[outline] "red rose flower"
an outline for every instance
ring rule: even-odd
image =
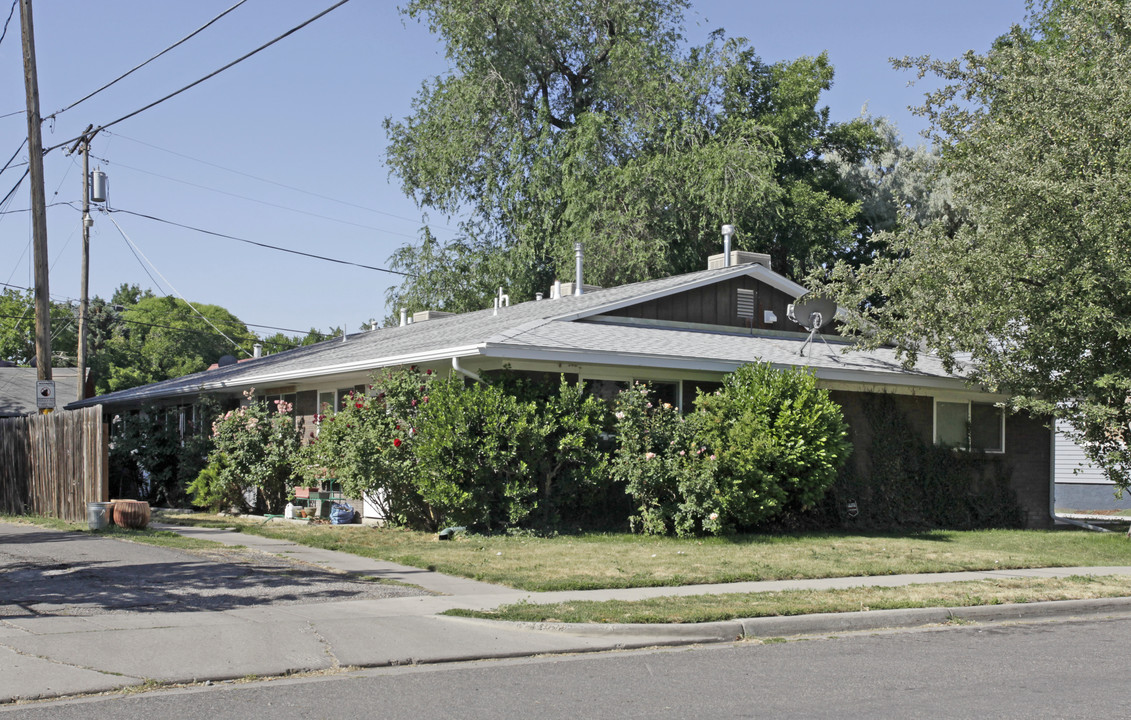
[[[398,448],[400,447],[402,443],[401,439],[397,438],[395,438],[393,442],[394,447]]]
[[[432,374],[432,370],[430,369],[429,368],[426,372],[427,375],[431,375]]]
[[[364,405],[360,402],[355,403],[355,405],[356,409],[361,409],[363,406]]]

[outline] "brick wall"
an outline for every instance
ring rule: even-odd
[[[1025,514],[1027,527],[1038,528],[1051,527],[1052,521],[1049,515],[1051,429],[1047,427],[1044,419],[1035,419],[1024,412],[1006,416],[1005,453],[989,456],[1003,462],[1010,471],[1010,483]],[[865,398],[873,394],[831,390],[830,397],[841,406],[849,429],[849,439],[853,446],[853,454],[850,460],[860,476],[867,477],[871,463],[868,453],[872,430],[865,417],[863,406]],[[907,429],[924,442],[933,442],[933,397],[927,396],[891,395],[890,398],[909,423]]]

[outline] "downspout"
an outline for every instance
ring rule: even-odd
[[[1074,519],[1058,516],[1055,510],[1055,481],[1056,477],[1055,466],[1055,451],[1056,433],[1055,418],[1051,427],[1050,440],[1050,483],[1049,514],[1054,523],[1061,523],[1073,525],[1086,529],[1098,532],[1113,532],[1112,530]]]
[[[461,367],[460,365],[458,356],[453,356],[452,361],[452,365],[453,371],[458,373],[475,381],[486,384],[482,378],[476,374]]]

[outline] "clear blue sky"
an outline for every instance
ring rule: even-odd
[[[393,1],[355,0],[234,68],[97,136],[92,146],[92,162],[110,175],[110,206],[246,239],[382,267],[395,247],[418,238],[422,215],[388,178],[382,118],[406,116],[421,81],[448,70],[442,48],[423,26],[400,16]],[[856,117],[866,103],[869,113],[895,120],[908,143],[916,143],[924,124],[906,110],[922,98],[923,85],[908,88],[909,74],[891,69],[888,57],[925,54],[949,59],[969,49],[981,50],[1025,15],[1025,0],[791,0],[699,0],[687,18],[687,41],[697,45],[716,27],[749,39],[764,60],[774,61],[827,51],[836,69],[835,86],[824,99],[836,121]],[[384,291],[397,276],[287,255],[119,213],[112,217],[156,268],[151,279],[109,218],[96,213],[91,242],[91,293],[107,297],[124,281],[171,294],[170,285],[190,300],[223,305],[265,336],[271,326],[299,330],[345,325],[354,332],[364,319],[385,317]],[[170,45],[237,1],[153,2],[149,0],[36,0],[34,10],[42,116],[52,114]],[[89,124],[104,125],[204,76],[330,6],[334,0],[250,0],[209,29],[117,85],[44,124],[45,147],[76,137]],[[52,295],[57,299],[79,297],[80,213],[64,204],[49,208],[48,229]],[[32,285],[29,214],[0,214],[0,283]],[[18,10],[0,47],[0,116],[25,108]],[[81,200],[81,163],[58,149],[44,158],[48,204]],[[26,134],[25,117],[0,117],[0,164],[12,154]],[[27,210],[29,199],[26,183],[3,211]],[[453,236],[447,218],[431,217],[434,231],[442,240]],[[0,197],[7,193],[23,169],[0,174]],[[11,0],[0,0],[2,23]]]

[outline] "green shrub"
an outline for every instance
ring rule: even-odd
[[[723,532],[726,528],[722,499],[717,492],[717,458],[700,440],[701,417],[696,414],[681,417],[677,409],[669,404],[659,402],[647,386],[638,384],[619,393],[614,405],[618,443],[612,463],[613,478],[623,483],[637,505],[635,514],[630,517],[630,526],[635,531],[651,534],[666,534],[674,532],[680,535]]]
[[[439,521],[432,509],[420,494],[417,485],[417,464],[414,449],[419,412],[429,401],[430,388],[435,378],[431,371],[419,372],[415,366],[408,369],[388,369],[375,374],[369,393],[352,393],[343,407],[334,412],[317,416],[318,427],[315,438],[303,451],[304,474],[309,478],[336,477],[348,496],[367,499],[390,524],[435,529]]]
[[[213,460],[200,472],[187,489],[190,500],[194,506],[214,511],[224,511],[234,508],[240,512],[246,512],[248,509],[243,486],[229,473],[224,473],[228,463],[224,455],[217,453]]]
[[[537,487],[533,464],[544,451],[546,435],[540,425],[534,403],[522,403],[498,387],[482,384],[467,387],[458,376],[433,383],[430,400],[420,411],[412,449],[417,461],[417,480],[419,492],[441,523],[465,526],[479,530],[494,531],[516,526],[524,522],[537,504]]]
[[[613,464],[614,476],[625,482],[637,505],[637,513],[630,519],[634,530],[652,534],[719,534],[753,527],[790,508],[805,509],[821,499],[850,452],[841,411],[808,373],[776,370],[767,364],[745,365],[726,378],[722,390],[700,398],[695,411],[681,418],[672,406],[655,402],[648,388],[638,385],[619,394],[616,404],[618,446]]]
[[[567,381],[564,374],[538,381],[523,377],[516,378],[506,371],[490,381],[507,394],[534,405],[536,426],[532,444],[525,453],[533,481],[538,485],[537,510],[528,520],[544,529],[581,524],[611,524],[606,509],[612,489],[609,482],[608,455],[602,448],[601,434],[606,424],[607,406],[602,400],[584,393],[581,386]]]
[[[202,418],[200,427],[193,427],[190,420],[182,430],[178,408],[147,406],[137,413],[116,415],[112,422],[112,440],[110,448],[111,490],[112,497],[145,499],[154,504],[176,506],[184,502],[187,487],[206,464],[212,445],[209,427],[218,410],[215,400],[203,396],[197,403],[195,417]]]
[[[1010,483],[1010,471],[1000,457],[974,451],[961,451],[937,446],[907,429],[913,424],[889,394],[869,394],[862,399],[863,418],[869,427],[865,466],[859,469],[849,466],[844,468],[818,512],[797,518],[798,524],[828,528],[838,527],[883,530],[942,528],[969,529],[1024,527],[1025,514]],[[857,513],[850,517],[846,509],[849,502],[856,503]]]
[[[723,501],[725,519],[740,528],[751,528],[788,509],[805,510],[821,500],[851,451],[842,411],[816,383],[814,375],[800,370],[777,370],[767,363],[746,364],[725,378],[722,390],[699,399],[696,411],[704,416],[701,432],[703,444],[715,448],[719,459],[719,491]]]
[[[253,389],[244,393],[247,403],[239,408],[221,415],[213,424],[213,450],[209,457],[210,462],[216,462],[222,456],[226,461],[218,467],[221,483],[256,488],[267,512],[281,513],[287,501],[291,486],[299,477],[299,450],[301,446],[302,429],[290,415],[290,404],[280,400],[275,402],[273,410],[253,397]]]

